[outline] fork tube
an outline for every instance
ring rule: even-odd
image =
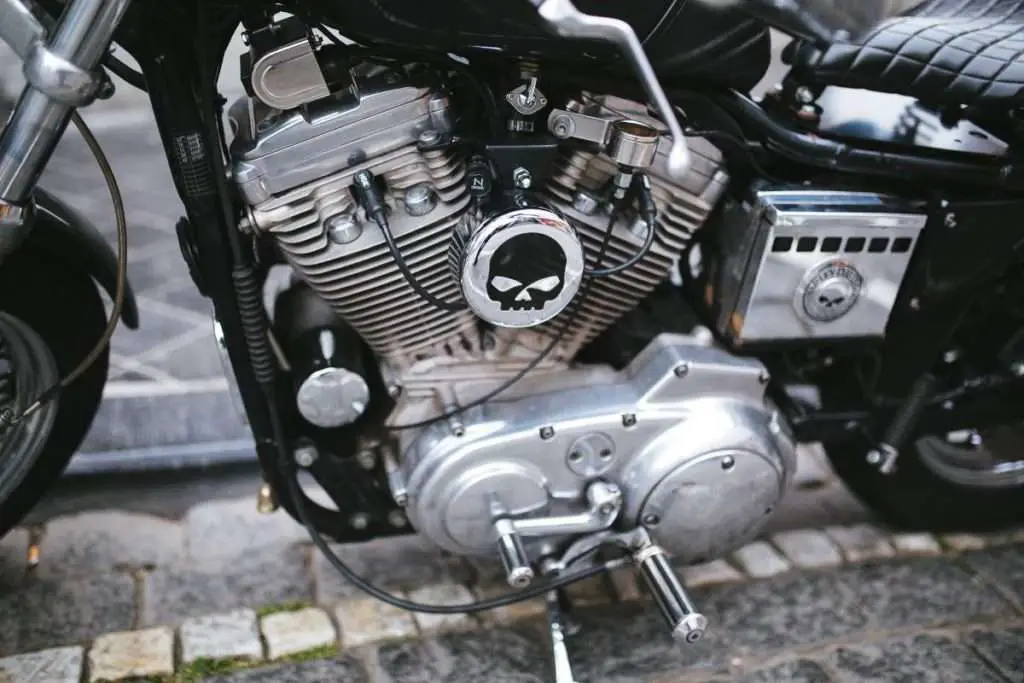
[[[0,202],[16,205],[25,205],[40,174],[67,126],[73,106],[37,89],[29,78],[8,125],[0,134]],[[48,69],[46,57],[52,65],[61,60],[85,72],[94,72],[107,48],[130,0],[72,0],[60,19],[49,43],[43,46],[38,43],[28,49],[28,59],[33,59],[34,48],[44,48],[38,51],[42,69]],[[0,0],[5,4],[20,0]]]

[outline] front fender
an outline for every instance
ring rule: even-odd
[[[65,203],[41,188],[36,188],[34,195],[37,210],[34,223],[20,249],[29,249],[64,263],[89,275],[113,298],[116,292],[117,261],[115,252],[102,235],[89,221]],[[129,329],[137,329],[139,324],[139,314],[136,300],[130,284],[126,282],[124,301],[120,318]]]

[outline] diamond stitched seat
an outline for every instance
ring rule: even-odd
[[[810,83],[868,89],[903,94],[934,102],[986,106],[1018,106],[1024,103],[1024,0],[929,0],[905,15],[887,20],[853,42],[837,42],[823,52],[814,52],[796,67],[798,75]]]

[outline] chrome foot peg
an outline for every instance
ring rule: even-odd
[[[698,642],[705,634],[708,622],[705,616],[697,611],[671,566],[664,550],[656,544],[650,543],[633,552],[633,559],[648,588],[670,629],[674,639],[690,644]]]

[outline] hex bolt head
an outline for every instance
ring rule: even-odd
[[[543,426],[539,431],[540,438],[544,440],[548,440],[554,437],[555,431],[552,426]]]

